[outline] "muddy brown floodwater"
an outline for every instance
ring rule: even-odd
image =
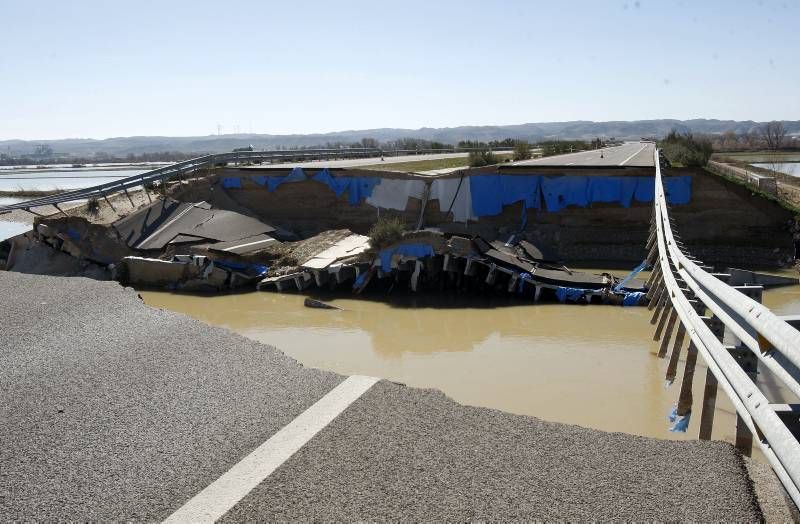
[[[147,291],[141,293],[147,304],[185,314],[279,348],[307,366],[348,374],[377,376],[418,387],[436,388],[462,403],[600,429],[671,439],[697,438],[705,368],[700,357],[694,379],[694,413],[686,433],[670,433],[667,416],[677,400],[684,365],[672,387],[665,387],[664,375],[667,361],[657,358],[658,344],[652,341],[651,313],[644,307],[591,306],[540,304],[472,297],[389,297],[391,301],[318,296],[340,307],[342,311],[304,308],[302,295],[261,292],[219,296],[203,296]],[[800,313],[800,285],[767,291],[763,303],[779,314]],[[719,391],[713,437],[733,442],[735,419],[730,401]],[[795,400],[763,374],[759,378],[771,402]]]

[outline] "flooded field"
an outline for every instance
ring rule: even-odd
[[[752,163],[751,166],[773,170],[793,176],[800,177],[800,162],[780,162],[776,163]]]
[[[0,173],[0,192],[10,192],[22,190],[31,191],[47,191],[59,189],[68,190],[79,189],[109,182],[136,175],[146,171],[139,169],[86,169],[64,170],[58,169],[52,170],[46,169],[42,170],[7,173]]]
[[[387,302],[381,300],[322,297],[345,310],[339,311],[305,308],[302,295],[259,292],[220,296],[196,296],[150,291],[141,293],[147,305],[180,312],[278,348],[308,366],[344,373],[378,376],[413,386],[438,388],[459,402],[611,431],[620,431],[661,438],[696,438],[705,372],[699,358],[694,384],[695,412],[686,434],[670,433],[667,415],[677,400],[681,374],[672,387],[664,387],[665,360],[657,359],[658,344],[652,341],[651,313],[644,307],[583,306],[554,304],[535,305],[518,301],[465,297],[396,297]],[[800,285],[766,292],[765,304],[779,314],[800,313]],[[719,394],[714,438],[734,440],[734,417],[729,401]],[[784,400],[784,392],[773,386],[766,386],[775,401]]]

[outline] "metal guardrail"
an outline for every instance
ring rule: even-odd
[[[679,320],[667,375],[668,380],[674,379],[680,349],[687,334],[690,341],[677,415],[685,415],[691,412],[691,384],[696,354],[702,355],[708,367],[700,431],[701,438],[710,438],[717,384],[721,386],[735,407],[737,418],[737,448],[747,453],[754,438],[795,504],[800,505],[800,443],[795,435],[799,431],[800,405],[772,404],[755,382],[757,363],[763,364],[771,374],[800,399],[800,333],[761,304],[707,271],[708,267],[690,256],[672,228],[663,187],[658,149],[655,153],[656,174],[654,207],[648,258],[654,269],[650,279],[651,309],[656,308],[651,323],[659,322],[654,340],[662,340],[660,356],[664,357],[675,322]]]
[[[86,188],[69,191],[13,204],[0,206],[0,213],[20,209],[29,211],[33,208],[51,205],[60,210],[58,204],[93,198],[106,198],[110,195],[122,192],[128,194],[128,190],[153,183],[163,183],[202,170],[233,162],[268,162],[343,159],[425,154],[445,154],[469,152],[471,149],[439,150],[393,150],[389,151],[367,148],[353,148],[351,149],[314,149],[255,151],[242,151],[207,155],[154,169],[141,174]],[[494,148],[496,152],[511,148]]]

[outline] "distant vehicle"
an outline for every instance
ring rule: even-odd
[[[237,148],[233,149],[233,152],[252,152],[255,150],[253,145],[252,144],[246,147]]]

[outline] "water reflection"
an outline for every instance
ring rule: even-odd
[[[63,189],[68,190],[89,187],[118,180],[122,178],[138,175],[146,171],[142,170],[81,170],[72,171],[62,170],[43,170],[32,172],[0,174],[0,191],[7,192],[20,190],[35,191],[47,191],[57,189]]]
[[[800,177],[800,162],[784,162],[780,163],[756,163],[750,164],[753,166],[776,171],[793,176]]]
[[[308,366],[349,374],[365,374],[387,378],[414,386],[438,388],[459,402],[611,431],[619,431],[662,438],[696,438],[705,367],[699,363],[694,384],[696,414],[687,434],[669,433],[666,416],[676,401],[682,377],[680,372],[674,386],[664,387],[665,360],[657,358],[658,344],[652,341],[651,313],[645,308],[535,304],[496,300],[487,305],[482,298],[394,298],[390,303],[361,299],[323,297],[345,310],[338,311],[304,308],[302,295],[257,292],[223,296],[195,296],[158,292],[142,292],[147,304],[188,314],[210,324],[225,327],[246,336],[277,347]],[[766,292],[765,303],[780,313],[800,312],[800,286]],[[730,403],[719,394],[714,438],[734,439],[734,418]],[[786,392],[777,385],[764,386],[778,402],[786,399]],[[771,382],[770,378],[762,375],[759,381]]]
[[[15,222],[5,221],[0,220],[0,241],[10,238],[25,232],[31,229],[31,225],[19,222]]]

